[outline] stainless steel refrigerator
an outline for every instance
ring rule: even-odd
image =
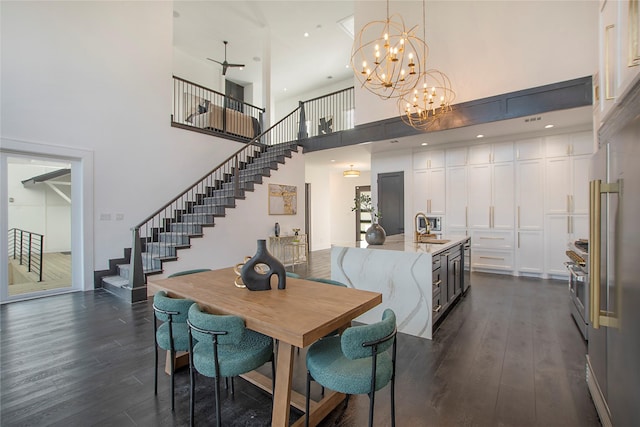
[[[587,383],[603,426],[640,426],[640,84],[636,84],[635,88],[618,110],[601,128],[599,137],[600,149],[593,157],[590,172],[590,207],[589,272],[591,305],[590,310],[591,326],[589,332],[587,363]]]

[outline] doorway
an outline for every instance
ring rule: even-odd
[[[378,208],[381,212],[381,216],[379,222],[384,229],[387,235],[404,234],[404,172],[400,172],[384,173],[378,174]]]
[[[6,158],[7,183],[8,189],[7,230],[8,272],[7,295],[11,298],[18,298],[50,291],[70,290],[72,286],[71,208],[72,176],[70,163],[63,162],[42,158],[12,155]]]
[[[93,155],[93,151],[2,138],[0,153],[0,303],[5,303],[67,292],[93,289]],[[9,230],[15,228],[34,233],[30,239],[39,241],[38,235],[42,235],[43,271],[43,282],[47,276],[47,253],[59,253],[70,265],[71,279],[57,277],[61,280],[56,287],[51,289],[38,289],[21,292],[10,291],[9,278]],[[23,234],[22,242],[28,242],[29,237]],[[34,246],[31,250],[32,256],[38,251]],[[38,207],[46,213],[35,213]]]
[[[356,242],[364,240],[366,234],[366,230],[371,226],[372,222],[372,214],[370,211],[362,210],[360,205],[356,203],[356,224],[355,228],[356,232]],[[371,186],[356,186],[355,191],[355,200],[360,200],[360,196],[364,195],[371,197]]]

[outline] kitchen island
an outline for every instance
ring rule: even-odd
[[[439,238],[439,243],[415,243],[412,236],[397,235],[388,237],[383,245],[368,245],[364,242],[337,244],[333,245],[331,251],[331,278],[353,288],[383,293],[383,301],[381,305],[360,316],[356,320],[367,324],[379,321],[385,308],[393,309],[397,317],[398,331],[416,336],[432,339],[434,327],[467,289],[469,285],[468,276],[464,272],[469,258],[470,238],[466,236],[444,236]]]

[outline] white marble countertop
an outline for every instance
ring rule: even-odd
[[[428,253],[433,255],[444,251],[469,239],[469,236],[455,235],[443,235],[438,239],[450,241],[442,244],[426,243],[417,243],[413,241],[413,236],[407,236],[400,234],[387,237],[383,245],[368,245],[366,241],[354,242],[341,242],[332,244],[332,247],[361,248],[362,249],[379,250],[400,251],[415,253]]]

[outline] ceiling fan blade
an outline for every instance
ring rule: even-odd
[[[245,67],[245,65],[243,64],[228,64],[228,67]]]
[[[217,63],[221,65],[223,65],[223,63],[214,59],[208,58],[207,59],[209,60]]]

